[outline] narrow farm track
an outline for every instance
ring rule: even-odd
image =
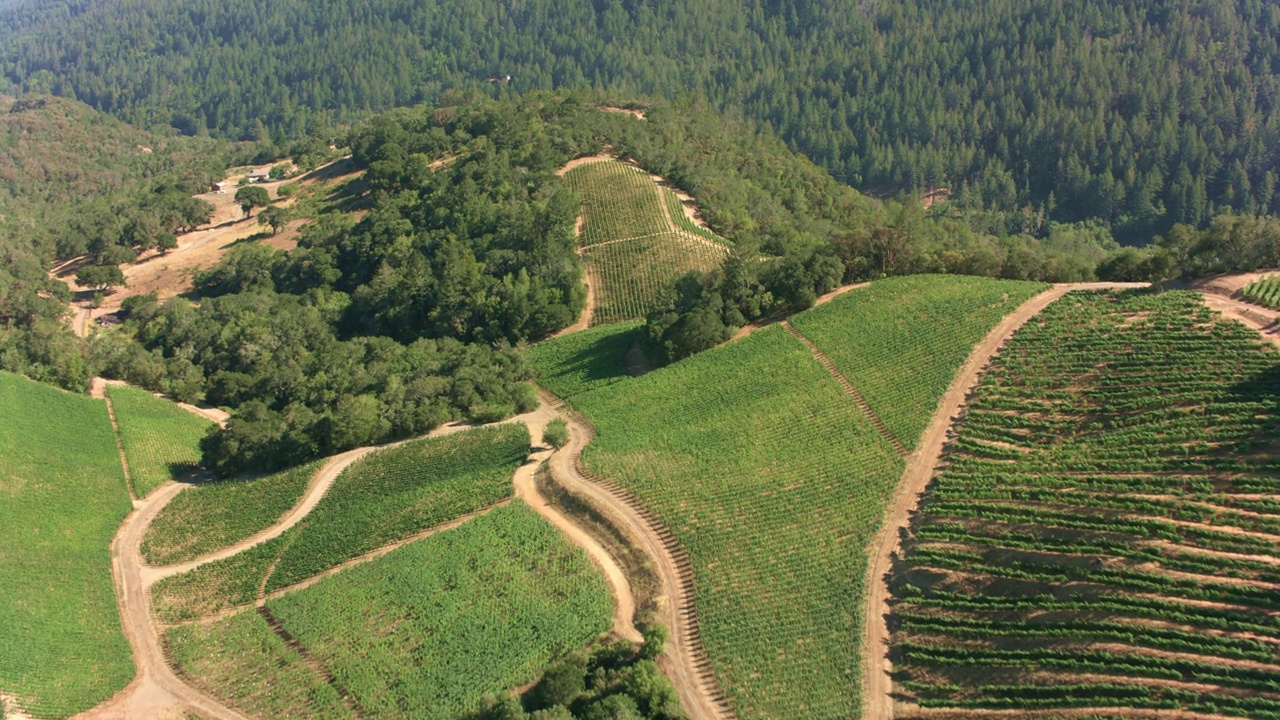
[[[952,426],[959,418],[964,402],[993,356],[1018,329],[1045,308],[1072,290],[1108,289],[1146,287],[1140,283],[1079,283],[1058,285],[1032,298],[1001,320],[974,349],[947,389],[912,454],[887,508],[880,529],[872,543],[867,579],[866,619],[864,626],[862,672],[863,676],[864,720],[889,720],[894,717],[892,665],[889,659],[889,633],[886,620],[890,590],[888,582],[899,543],[941,457]]]
[[[893,446],[897,453],[903,457],[909,456],[910,452],[900,439],[896,437],[883,421],[874,411],[856,388],[838,369],[834,363],[810,340],[793,327],[789,322],[784,320],[780,323],[785,330],[805,345],[814,356],[838,382],[848,395],[853,398],[858,407],[869,420],[882,437]]]
[[[549,464],[556,481],[570,491],[585,497],[616,526],[628,533],[630,542],[650,556],[663,590],[659,603],[660,620],[671,630],[667,646],[660,660],[661,667],[674,684],[684,709],[692,720],[725,720],[737,717],[719,686],[700,638],[697,613],[694,604],[693,571],[687,554],[658,518],[630,493],[608,480],[591,475],[583,466],[580,455],[594,433],[582,418],[566,410],[560,414],[568,421],[570,439],[566,446],[550,458]],[[544,391],[543,404],[559,409],[564,407],[560,400]]]
[[[1202,292],[1201,295],[1207,306],[1229,318],[1237,320],[1259,332],[1263,338],[1280,347],[1280,312],[1242,301],[1208,292]]]

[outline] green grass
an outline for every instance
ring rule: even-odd
[[[1046,284],[965,276],[920,276],[889,278],[848,293],[824,305],[792,317],[790,323],[820,348],[864,397],[873,410],[905,446],[914,449],[943,393],[975,346],[1001,318],[1038,293],[1049,288]]]
[[[166,506],[149,526],[142,545],[143,556],[149,564],[162,565],[184,562],[235,544],[271,526],[296,504],[324,461],[317,461],[267,476],[207,483],[185,490]]]
[[[496,693],[532,681],[552,659],[581,647],[610,628],[612,601],[604,582],[584,554],[523,503],[516,502],[471,520],[458,528],[412,543],[368,564],[355,567],[267,604],[289,633],[309,649],[356,700],[367,718],[454,719],[475,708],[485,693]]]
[[[264,718],[349,718],[353,716],[334,689],[309,666],[298,652],[285,644],[268,626],[263,618],[254,610],[246,610],[208,625],[194,624],[170,628],[166,634],[176,665],[202,689],[247,713]]]
[[[1140,707],[1276,718],[1280,668],[1275,667],[1280,599],[1275,592],[1280,506],[1272,503],[1280,459],[1280,354],[1240,323],[1216,321],[1197,296],[1187,292],[1069,293],[1016,333],[985,375],[913,525],[915,538],[901,571],[915,586],[897,583],[895,664],[912,699],[932,707]],[[1262,662],[1264,667],[1240,667],[1234,660]],[[1151,679],[1171,681],[1171,687],[1151,687]],[[1185,658],[1156,657],[1163,652],[1185,653]]]
[[[153,396],[149,391],[124,386],[110,386],[108,390],[128,462],[135,495],[141,498],[146,497],[157,487],[168,480],[180,476],[197,468],[201,458],[199,443],[213,423],[181,408],[171,401]]]
[[[590,329],[537,343],[527,349],[529,359],[540,371],[538,382],[560,398],[565,399],[627,379],[626,354],[633,344],[642,337],[644,325],[636,323],[620,323]]]
[[[511,479],[516,468],[526,460],[531,445],[528,430],[522,423],[473,429],[445,437],[411,441],[399,446],[372,453],[346,468],[310,515],[292,533],[296,535],[280,558],[267,584],[268,591],[286,587],[372,550],[509,497],[513,491]]]
[[[104,701],[132,680],[135,670],[120,623],[112,579],[109,546],[116,529],[131,508],[105,403],[0,372],[0,585],[0,691],[16,695],[22,707],[36,717],[65,717]]]

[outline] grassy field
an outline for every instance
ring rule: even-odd
[[[109,546],[116,529],[131,508],[105,403],[0,372],[0,573],[4,590],[0,600],[0,691],[17,696],[23,708],[38,717],[64,717],[97,704],[125,686],[135,674],[130,649],[122,633],[110,570]]]
[[[167,638],[176,664],[205,691],[252,715],[265,718],[350,718],[354,717],[335,690],[306,663],[298,651],[286,645],[255,610],[249,609],[207,625],[193,624],[169,628]]]
[[[724,241],[693,224],[679,207],[679,199],[669,189],[659,186],[644,172],[619,161],[602,161],[579,166],[565,174],[565,179],[582,201],[583,225],[579,241],[587,261],[593,265],[599,285],[595,290],[596,309],[592,317],[593,326],[642,318],[653,307],[663,288],[691,270],[706,271],[718,266],[728,254],[728,248]],[[671,212],[664,213],[664,202]]]
[[[1002,317],[1048,286],[1044,284],[964,276],[920,276],[889,278],[838,297],[831,302],[792,317],[790,323],[823,350],[864,397],[872,409],[907,448],[914,448],[947,386],[972,349]],[[903,382],[905,369],[910,370],[910,382]]]
[[[1280,309],[1280,275],[1270,275],[1251,282],[1242,290],[1242,297],[1247,301],[1274,309]]]
[[[153,396],[149,391],[124,386],[110,386],[108,391],[128,461],[135,495],[141,498],[145,497],[161,484],[170,479],[188,473],[197,468],[201,457],[199,443],[213,422],[180,408],[171,401]]]
[[[310,481],[324,462],[317,461],[267,476],[208,483],[185,490],[164,508],[149,526],[142,545],[143,556],[149,564],[162,565],[188,561],[239,542],[271,526],[298,502]]]
[[[1280,718],[1280,627],[1275,620],[1280,603],[1280,495],[1276,492],[1280,433],[1280,355],[1241,324],[1216,322],[1194,294],[1070,293],[1021,330],[997,358],[958,429],[958,438],[923,503],[900,575],[893,650],[907,696],[924,707],[1032,709],[1122,707],[1194,711],[1255,718]]]
[[[609,629],[613,605],[607,587],[585,555],[528,507],[516,501],[458,527],[411,544],[373,562],[344,571],[313,586],[267,603],[284,628],[313,654],[353,696],[367,718],[412,718],[452,720],[474,709],[484,694],[497,692],[535,680],[548,662],[591,641]]]

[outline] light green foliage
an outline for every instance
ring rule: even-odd
[[[619,161],[610,160],[583,164],[564,174],[565,181],[575,192],[582,203],[583,222],[579,245],[586,247],[602,243],[653,235],[670,231],[659,202],[658,190],[653,180],[643,171]]]
[[[591,418],[599,434],[583,455],[590,469],[627,487],[661,518],[689,553],[694,569],[702,636],[719,680],[741,717],[856,717],[860,706],[857,680],[862,588],[868,544],[904,464],[806,347],[779,328],[773,327],[650,374],[577,395],[573,403]]]
[[[121,629],[111,575],[109,546],[117,527],[131,508],[105,403],[0,372],[0,587],[0,690],[15,695],[23,709],[38,717],[65,717],[104,701],[128,683],[135,673],[130,651]]]
[[[619,323],[574,333],[537,343],[528,348],[529,359],[539,371],[538,382],[562,399],[569,399],[581,393],[623,380],[627,377],[625,357],[628,350],[640,337],[640,325],[632,323]]]
[[[269,627],[264,619],[251,608],[208,625],[193,624],[169,628],[167,636],[175,663],[199,686],[236,707],[257,717],[274,718],[348,718],[353,716],[335,690],[308,665],[297,651],[287,646]]]
[[[526,506],[516,501],[458,527],[404,547],[378,560],[346,570],[313,586],[267,603],[286,630],[308,648],[353,696],[369,718],[451,719],[476,708],[485,693],[496,693],[530,681],[555,657],[578,648],[609,628],[613,604],[605,584],[583,553]]]
[[[595,266],[595,275],[599,280],[595,295],[596,306],[591,322],[596,325],[642,318],[658,305],[662,291],[679,278],[692,271],[706,272],[718,267],[727,255],[726,248],[711,241],[681,233],[668,232],[614,243],[606,243],[586,248],[583,256]]]
[[[903,672],[913,701],[930,707],[1054,708],[1127,707],[1273,718],[1280,709],[1272,694],[1280,680],[1274,657],[1280,629],[1276,624],[1280,517],[1275,478],[1280,419],[1280,354],[1242,324],[1218,322],[1195,294],[1135,292],[1068,294],[1022,328],[997,356],[957,429],[958,438],[923,504],[897,588],[895,669]],[[1192,680],[1196,687],[1152,682]]]
[[[700,226],[687,216],[684,209],[684,203],[674,191],[667,187],[663,187],[662,192],[664,200],[667,205],[670,216],[679,229],[706,239],[722,243],[727,242],[714,233]]]
[[[163,622],[179,622],[209,615],[234,607],[251,603],[256,600],[264,577],[283,549],[296,533],[296,529],[227,558],[203,565],[189,572],[160,580],[152,588],[153,610]]]
[[[717,267],[727,254],[727,246],[701,233],[685,231],[667,219],[662,203],[670,203],[667,195],[679,202],[671,191],[658,185],[643,171],[619,161],[608,160],[580,165],[563,176],[582,202],[583,223],[579,244],[585,248],[584,256],[593,266],[599,287],[595,288],[596,307],[591,324],[598,325],[641,318],[656,306],[662,289],[691,270],[707,271]],[[689,221],[677,207],[682,221]]]
[[[280,559],[267,585],[270,591],[299,582],[344,561],[433,526],[500,501],[512,493],[511,476],[529,455],[530,437],[523,423],[473,429],[445,437],[417,440],[370,454],[345,469],[318,505],[298,527],[295,538]]]
[[[142,543],[143,556],[149,564],[162,565],[188,561],[239,542],[269,527],[298,502],[310,481],[324,463],[317,461],[263,477],[244,478],[199,485],[184,491],[168,504],[151,523]]]
[[[793,326],[817,345],[859,391],[877,414],[906,447],[914,449],[944,391],[975,346],[1004,315],[1047,287],[1041,283],[1009,281],[967,276],[911,276],[880,280],[790,319]]]
[[[1250,302],[1274,309],[1280,309],[1280,275],[1271,275],[1251,282],[1242,291],[1243,298]]]
[[[128,461],[135,494],[140,498],[145,497],[162,483],[197,468],[201,458],[200,443],[212,422],[179,407],[171,401],[153,396],[149,391],[125,386],[111,386],[108,390]]]

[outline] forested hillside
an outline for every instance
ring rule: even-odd
[[[680,96],[691,93],[776,131],[844,182],[882,192],[947,188],[955,201],[970,208],[1020,209],[1068,222],[1096,216],[1114,225],[1119,238],[1143,242],[1178,221],[1200,226],[1219,211],[1279,212],[1276,168],[1280,161],[1280,7],[1264,0],[1067,0],[1063,2],[945,0],[809,3],[796,0],[583,2],[572,0],[379,1],[129,0],[12,0],[0,6],[0,83],[75,97],[135,123],[173,125],[186,133],[213,131],[234,137],[298,136],[325,119],[349,120],[376,109],[437,99],[445,88],[494,85],[497,91],[587,85],[629,95]]]

